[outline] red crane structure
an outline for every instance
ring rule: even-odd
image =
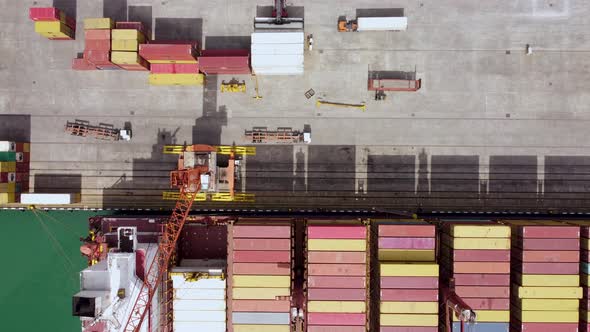
[[[476,312],[472,310],[470,306],[465,303],[455,292],[454,289],[448,288],[442,288],[443,301],[443,305],[445,309],[445,331],[448,332],[452,331],[452,316],[455,315],[460,321],[460,331],[463,332],[465,331],[465,324],[474,324],[476,320]],[[455,282],[451,281],[451,285]]]
[[[148,331],[152,331],[151,308],[158,287],[166,283],[168,269],[170,261],[176,249],[176,244],[197,195],[201,190],[203,186],[207,186],[210,181],[215,180],[216,175],[216,152],[218,148],[206,145],[185,146],[179,154],[178,169],[170,173],[171,186],[179,189],[180,194],[169,220],[165,225],[155,258],[150,265],[124,329],[127,332],[139,332],[147,315]],[[171,320],[167,318],[168,312],[164,312],[159,324],[166,330],[171,331]],[[171,300],[168,296],[164,296],[162,306],[167,309]],[[234,165],[235,153],[231,152],[230,157],[230,165]],[[233,173],[231,176],[233,181]]]

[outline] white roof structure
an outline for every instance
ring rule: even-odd
[[[295,32],[275,31],[259,31],[252,33],[251,38],[252,42],[251,49],[251,62],[254,73],[258,75],[302,75],[304,70],[304,47],[305,37],[302,31]]]
[[[357,30],[360,31],[403,31],[407,29],[408,22],[406,17],[358,17],[357,20],[358,27]]]

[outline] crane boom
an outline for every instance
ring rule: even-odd
[[[182,170],[185,181],[180,187],[180,197],[176,203],[171,216],[165,227],[162,238],[159,245],[156,257],[151,263],[145,278],[124,329],[125,332],[135,332],[139,331],[151,305],[157,289],[162,279],[167,272],[170,259],[175,250],[176,244],[194,201],[195,197],[201,188],[200,181],[200,176],[203,172],[201,168],[195,169]]]

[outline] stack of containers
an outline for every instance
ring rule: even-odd
[[[20,194],[29,190],[29,164],[30,158],[29,147],[29,143],[18,143],[10,141],[0,141],[0,204],[16,203],[20,201]]]
[[[139,45],[146,43],[149,38],[145,35],[146,31],[141,22],[119,22],[117,28],[112,30],[111,35],[112,62],[124,69],[130,71],[149,71],[149,63],[139,55]]]
[[[166,44],[162,43],[154,44],[144,44],[139,46],[139,54],[150,63],[150,68],[149,83],[152,85],[202,85],[204,80],[202,74],[199,74],[199,64],[196,58],[198,51],[198,45],[195,41],[176,44]]]
[[[367,227],[363,225],[340,224],[336,225],[309,224],[307,228],[307,252],[306,256],[307,274],[307,332],[363,332],[367,330],[368,287],[369,283],[368,274]]]
[[[114,25],[114,21],[109,18],[89,18],[84,20],[85,40],[85,50],[84,48],[83,58],[73,59],[72,69],[76,70],[110,69],[118,69],[118,67],[110,61],[111,47],[111,30]]]
[[[435,260],[436,232],[434,225],[416,222],[411,224],[397,224],[383,223],[378,225],[378,254],[380,269],[380,332],[406,332],[410,331],[429,332],[438,332],[438,293],[439,267]]]
[[[538,332],[545,331],[576,332],[579,326],[579,300],[582,296],[582,289],[579,285],[579,264],[580,230],[578,226],[542,226],[533,222],[526,221],[522,222],[511,222],[513,226],[512,310],[512,316],[511,323],[514,331]]]
[[[75,39],[76,21],[74,18],[68,16],[62,11],[56,8],[50,7],[46,7],[42,8],[29,8],[29,16],[31,20],[35,21],[35,31],[39,34],[52,40],[71,40]]]
[[[445,287],[452,288],[454,282],[455,293],[477,313],[477,323],[470,327],[470,331],[477,332],[508,332],[510,328],[510,240],[511,230],[509,226],[493,224],[446,224],[442,235],[441,258],[441,281]],[[453,314],[453,331],[461,331],[461,324]]]
[[[238,332],[290,332],[290,312],[292,244],[292,232],[290,223],[273,225],[239,224],[231,225],[228,234],[229,239],[228,250],[228,269],[231,286],[231,305],[228,309],[229,331]]]
[[[201,56],[198,57],[201,72],[207,75],[218,75],[229,74],[234,75],[247,74],[251,73],[249,58],[250,58],[250,54],[249,50],[235,49],[221,49],[219,50],[205,50],[201,52]]]
[[[586,221],[584,222],[574,222],[574,224],[580,224],[580,231],[581,238],[580,249],[580,285],[582,288],[583,297],[580,303],[580,311],[579,332],[590,332],[590,297],[589,286],[590,264],[590,227]]]

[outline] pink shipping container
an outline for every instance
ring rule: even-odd
[[[60,21],[60,15],[61,11],[59,9],[52,7],[34,7],[29,9],[29,18],[34,21]]]
[[[438,327],[432,327],[410,326],[381,326],[379,332],[439,332]]]
[[[72,69],[75,70],[85,71],[88,70],[96,70],[96,65],[95,65],[91,63],[86,59],[82,58],[74,58],[72,62]]]
[[[366,252],[331,252],[313,251],[308,253],[308,263],[330,263],[361,264],[366,264]]]
[[[235,312],[287,312],[291,309],[291,304],[289,300],[232,300],[232,310]]]
[[[310,276],[316,275],[331,276],[364,276],[367,274],[366,269],[367,269],[366,264],[308,264],[308,272]]]
[[[487,262],[506,262],[510,260],[510,250],[467,250],[449,249],[452,253],[454,261],[462,261]]]
[[[199,73],[199,67],[198,63],[190,64],[181,64],[177,63],[175,64],[174,65],[174,72],[177,73],[195,73],[195,74]]]
[[[90,39],[85,41],[85,49],[88,50],[93,50],[110,51],[111,49],[111,42],[110,40],[102,39]]]
[[[390,288],[420,289],[438,289],[439,282],[438,277],[381,277],[380,283],[380,287],[385,289]]]
[[[509,310],[510,306],[510,299],[506,298],[463,298],[464,302],[469,305],[472,309],[477,310]]]
[[[580,228],[576,226],[522,226],[518,228],[518,235],[523,237],[530,238],[562,239],[575,239],[580,237]]]
[[[384,237],[380,237],[378,240],[378,244],[379,248],[384,249],[435,249],[435,238],[406,238]]]
[[[143,44],[139,45],[139,53],[141,57],[147,60],[166,60],[171,61],[175,60],[180,61],[184,60],[185,61],[196,60],[197,51],[196,44],[192,44],[188,43],[184,44],[167,44],[157,41],[150,44]]]
[[[291,261],[291,255],[290,251],[233,251],[233,258],[234,262],[239,263],[267,263],[271,262],[288,263]]]
[[[517,246],[525,250],[559,250],[566,251],[579,250],[580,240],[578,239],[550,239],[523,238],[518,239]]]
[[[366,332],[366,328],[363,326],[319,326],[315,325],[317,326],[308,326],[307,331],[308,332]]]
[[[287,250],[291,250],[291,239],[234,239],[234,250],[267,250],[274,251]]]
[[[574,274],[579,274],[579,263],[558,263],[552,262],[550,263],[522,263],[518,266],[518,270],[525,274],[546,274],[551,275]],[[517,264],[521,262],[515,262]]]
[[[350,277],[328,276],[309,276],[307,282],[309,288],[328,288],[351,289],[357,288],[360,289],[364,289],[366,286],[366,277]],[[344,292],[348,290],[342,290]]]
[[[151,73],[164,73],[171,74],[175,72],[174,64],[151,64],[150,69]]]
[[[91,40],[111,40],[111,30],[109,29],[89,29],[84,31],[86,41]]]
[[[465,286],[475,286],[479,285],[484,286],[506,286],[510,285],[510,274],[486,274],[468,273],[463,274],[454,274],[455,282],[456,285]]]
[[[84,53],[84,57],[88,62],[97,66],[102,65],[111,65],[110,58],[110,53],[109,51],[99,50],[85,50]]]
[[[250,73],[249,52],[248,50],[204,50],[198,60],[201,72],[205,74],[243,74]]]
[[[308,226],[308,238],[311,239],[365,239],[367,234],[365,226],[331,226],[318,225],[314,226]]]
[[[427,302],[432,301],[438,301],[439,289],[381,289],[381,301],[404,301],[406,302],[423,301]]]
[[[365,301],[367,294],[365,288],[359,289],[351,289],[321,288],[309,288],[308,293],[307,300],[312,301]]]
[[[307,318],[307,323],[310,325],[333,325],[356,326],[365,326],[366,322],[366,314],[340,313],[308,313]]]
[[[454,262],[453,265],[453,273],[468,273],[491,274],[510,274],[510,262],[487,262],[483,263],[477,262]]]
[[[435,225],[390,225],[380,224],[378,230],[379,236],[382,237],[435,237]]]
[[[525,262],[550,262],[575,263],[579,262],[580,256],[580,251],[520,251],[514,253],[516,259]]]
[[[468,298],[472,297],[477,298],[508,298],[510,295],[510,286],[455,286],[455,293],[459,296],[464,298]]]
[[[234,275],[291,275],[291,268],[290,263],[233,263],[233,271]]]
[[[291,235],[291,231],[290,226],[270,226],[248,225],[237,225],[233,227],[233,234],[234,238],[259,238],[270,239],[272,238],[289,239]]]

